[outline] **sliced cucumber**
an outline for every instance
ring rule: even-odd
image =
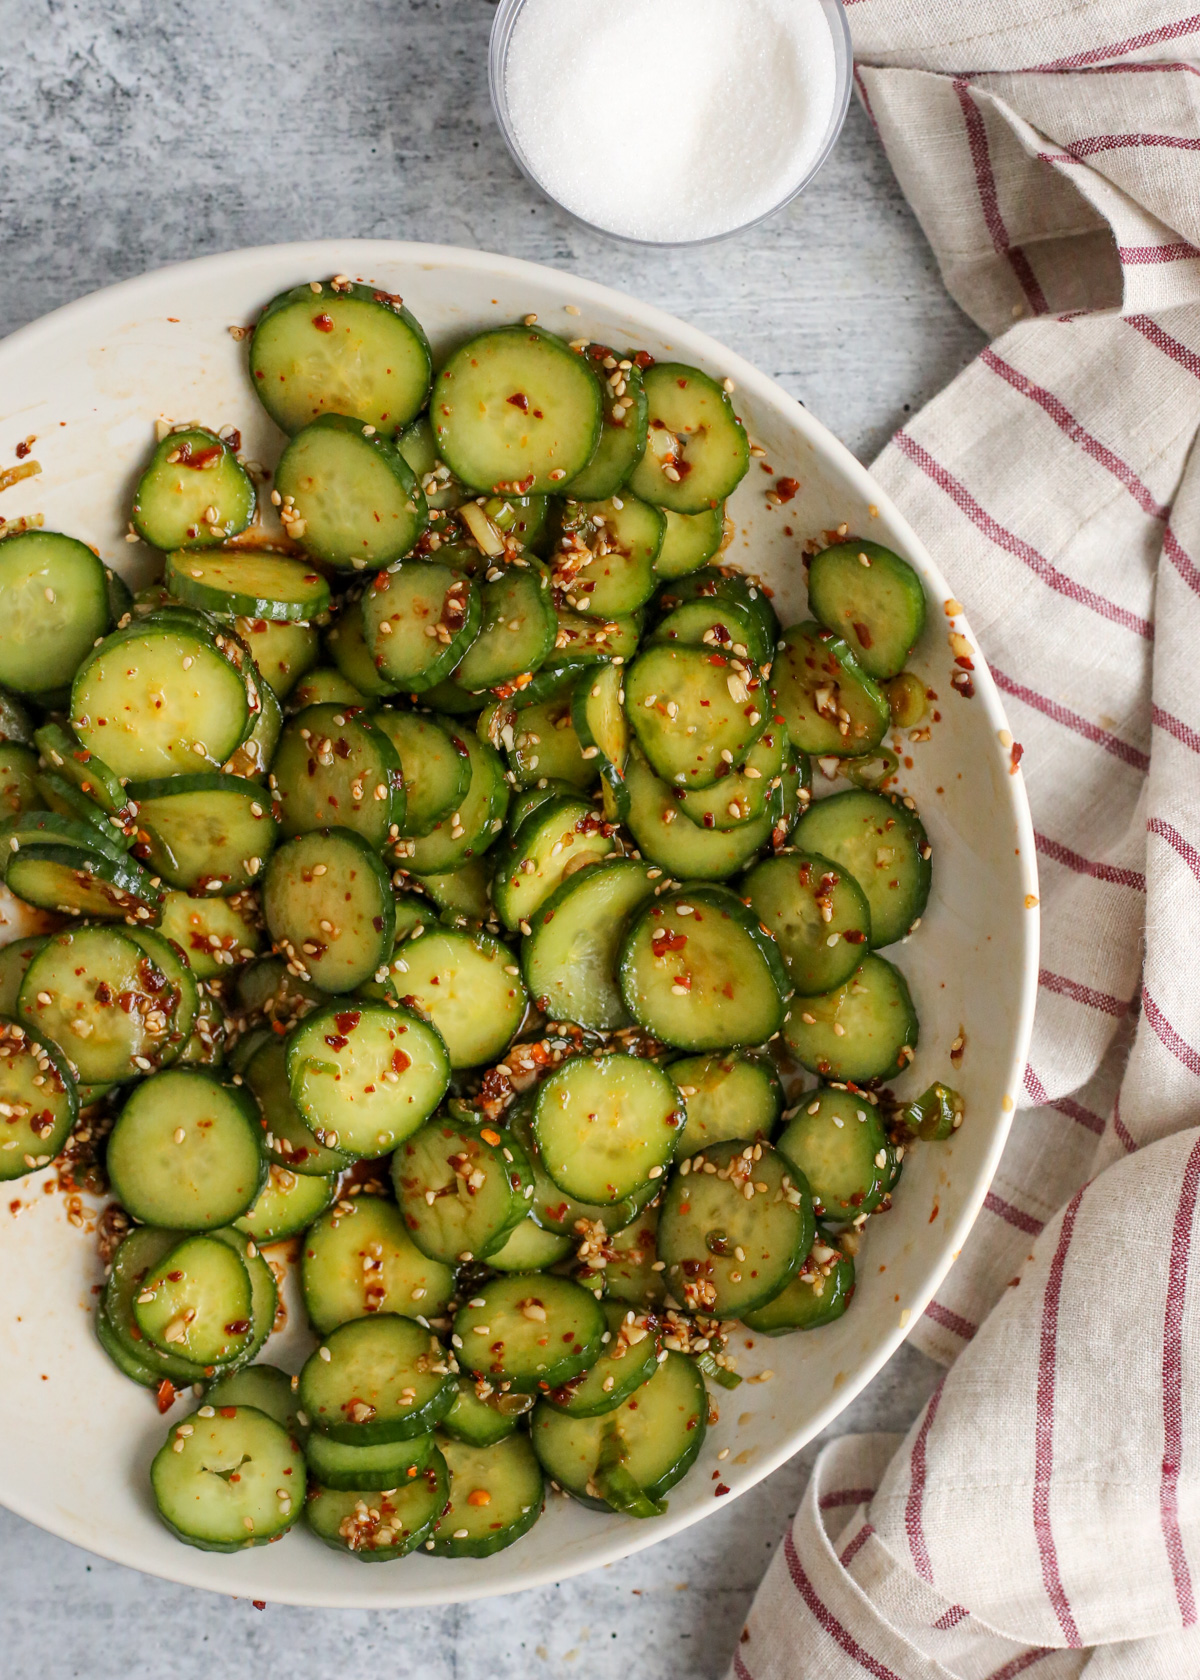
[[[102,809],[68,780],[55,772],[37,770],[37,756],[28,749],[0,744],[0,808],[6,806],[15,814],[29,810],[48,809],[72,821],[86,824],[100,832],[106,840],[120,832],[111,827]],[[13,774],[13,754],[23,755],[17,762],[17,774]]]
[[[468,690],[476,691],[499,686],[524,673],[538,669],[554,648],[558,627],[548,573],[540,568],[513,566],[481,587],[482,616],[478,635],[454,671],[454,680]]]
[[[700,647],[766,665],[772,655],[772,648],[764,629],[750,607],[727,595],[707,596],[699,595],[677,605],[663,616],[647,639],[648,644],[659,644]]]
[[[544,1231],[557,1236],[578,1237],[581,1227],[602,1223],[607,1233],[617,1231],[636,1218],[640,1210],[657,1193],[658,1181],[649,1181],[634,1195],[614,1204],[600,1204],[580,1201],[565,1194],[549,1176],[538,1152],[531,1122],[533,1099],[531,1095],[515,1104],[507,1116],[508,1129],[525,1152],[533,1175],[534,1195],[529,1202],[530,1217]]]
[[[818,1243],[815,1252],[830,1256],[819,1265],[812,1256],[803,1270],[774,1298],[755,1311],[745,1314],[743,1320],[747,1328],[759,1334],[774,1336],[817,1328],[834,1321],[846,1312],[855,1288],[855,1269],[853,1258]]]
[[[100,755],[118,777],[134,779],[191,773],[203,768],[220,769],[251,731],[259,700],[253,684],[234,661],[232,638],[211,636],[184,623],[147,622],[108,637],[84,659],[74,678],[71,701],[72,724],[84,747]]]
[[[312,1431],[305,1445],[305,1453],[310,1474],[323,1487],[341,1491],[394,1492],[414,1481],[429,1464],[434,1450],[434,1438],[431,1432],[407,1440],[372,1446],[359,1446],[337,1441],[319,1431]]]
[[[600,1275],[605,1298],[642,1310],[662,1302],[666,1293],[664,1278],[665,1264],[658,1261],[657,1247],[658,1205],[653,1203],[622,1230],[608,1237],[606,1248],[607,1262]]]
[[[199,1235],[185,1238],[148,1271],[134,1304],[134,1318],[145,1339],[162,1352],[175,1353],[199,1365],[223,1365],[235,1360],[247,1349],[251,1338],[251,1292],[249,1275],[237,1252],[211,1236]]]
[[[487,1264],[494,1270],[505,1272],[526,1272],[547,1270],[568,1258],[574,1246],[570,1237],[544,1230],[527,1215],[511,1232],[501,1247],[488,1255]]]
[[[480,633],[483,609],[478,589],[471,579],[436,560],[409,559],[377,575],[362,597],[362,634],[372,662],[383,681],[411,694],[431,689],[454,670]]]
[[[71,783],[108,816],[121,819],[111,825],[115,838],[126,825],[129,815],[129,795],[117,776],[93,753],[84,748],[74,733],[56,722],[48,722],[37,731],[36,744],[48,767]]]
[[[880,956],[869,955],[848,982],[822,996],[797,998],[792,1004],[784,1028],[785,1042],[801,1065],[825,1078],[861,1083],[897,1075],[912,1062],[918,1040],[918,1022],[905,979],[899,970]]]
[[[337,1178],[333,1175],[307,1175],[273,1163],[269,1166],[266,1183],[251,1207],[233,1223],[260,1246],[276,1242],[305,1231],[331,1205],[337,1194]]]
[[[743,1052],[683,1058],[669,1065],[667,1071],[678,1087],[686,1108],[686,1120],[677,1151],[680,1159],[712,1144],[739,1138],[770,1138],[783,1109],[783,1092],[774,1065],[766,1055]]]
[[[645,451],[647,438],[648,406],[643,386],[642,367],[632,357],[620,357],[605,345],[588,344],[586,355],[600,381],[603,399],[603,424],[599,445],[589,465],[561,489],[561,494],[577,500],[596,500],[615,495],[627,481]]]
[[[283,725],[282,709],[272,689],[264,682],[258,686],[259,709],[250,733],[222,767],[224,773],[262,782],[267,780]]]
[[[24,694],[39,695],[68,685],[80,663],[111,623],[105,567],[90,547],[70,537],[38,529],[17,532],[0,540],[0,594],[4,602],[4,616],[0,631],[0,685]]]
[[[535,1103],[532,1124],[539,1155],[553,1181],[570,1196],[602,1205],[620,1202],[648,1182],[661,1177],[675,1150],[683,1120],[682,1102],[672,1081],[653,1063],[625,1054],[610,1054],[594,1059],[588,1055],[569,1058],[540,1085]]]
[[[31,748],[15,743],[0,743],[0,816],[16,815],[26,810],[44,808],[49,801],[38,785],[38,756]]]
[[[408,840],[397,851],[397,858],[411,873],[422,876],[437,875],[453,871],[485,853],[502,829],[509,793],[501,759],[493,748],[466,730],[453,737],[465,747],[470,763],[470,779],[467,792],[447,818],[442,818],[427,835]]]
[[[216,1409],[226,1405],[251,1406],[272,1418],[294,1438],[303,1444],[308,1433],[297,1417],[297,1402],[294,1391],[299,1382],[280,1369],[268,1364],[255,1364],[241,1367],[218,1378],[205,1391],[205,1401]]]
[[[575,1282],[549,1273],[503,1275],[484,1284],[475,1297],[458,1311],[454,1321],[454,1343],[461,1366],[482,1376],[508,1383],[521,1392],[550,1391],[592,1366],[602,1351],[605,1320],[595,1297]]]
[[[33,721],[23,705],[12,695],[0,688],[0,741],[32,746],[35,738]],[[40,610],[37,618],[40,626],[42,621]]]
[[[128,792],[138,807],[138,830],[148,838],[138,850],[159,876],[184,891],[196,888],[225,895],[239,892],[260,878],[266,859],[274,849],[278,830],[270,803],[258,784],[228,775],[208,773],[131,783]]]
[[[327,650],[341,681],[340,688],[347,688],[361,699],[351,702],[373,712],[381,701],[398,693],[397,686],[383,677],[365,640],[362,618],[362,590],[352,590],[341,598],[336,619],[326,633]],[[339,684],[331,684],[329,694],[316,696],[318,703],[326,698],[341,703]]]
[[[851,538],[827,548],[812,558],[808,581],[809,601],[815,617],[827,628],[846,639],[863,671],[879,682],[896,676],[903,668],[924,627],[926,612],[925,591],[914,568],[888,548],[859,538]]]
[[[660,1515],[662,1496],[680,1481],[699,1456],[706,1432],[709,1404],[704,1381],[692,1361],[682,1354],[670,1351],[660,1363],[657,1373],[617,1410],[599,1417],[579,1418],[562,1414],[543,1401],[535,1411],[531,1428],[532,1445],[548,1477],[576,1499],[596,1510],[616,1509],[631,1515]]]
[[[792,839],[797,846],[828,858],[855,879],[868,900],[871,917],[871,946],[885,946],[909,934],[924,911],[931,885],[930,849],[924,829],[909,800],[865,791],[850,791],[813,803],[794,831]]]
[[[215,1230],[231,1223],[253,1205],[266,1179],[266,1163],[260,1146],[258,1120],[252,1100],[238,1087],[222,1084],[202,1070],[175,1067],[146,1080],[131,1093],[108,1140],[107,1167],[115,1195],[128,1212],[145,1223],[178,1230]]]
[[[479,1447],[443,1437],[439,1442],[450,1474],[450,1500],[427,1549],[438,1557],[488,1557],[510,1546],[530,1530],[542,1512],[544,1490],[541,1468],[526,1436],[515,1435],[493,1445]]]
[[[352,1153],[335,1148],[322,1140],[328,1135],[322,1128],[319,1135],[302,1117],[292,1101],[287,1075],[285,1045],[271,1033],[247,1058],[244,1065],[244,1083],[259,1105],[264,1146],[270,1161],[303,1178],[312,1178],[319,1183],[349,1166],[355,1158]]]
[[[149,1071],[175,1052],[171,1042],[176,998],[164,973],[125,932],[109,926],[93,926],[61,931],[49,937],[30,962],[19,989],[17,1011],[23,1023],[50,1037],[67,1055],[82,1082],[92,1085],[127,1080]]]
[[[366,1490],[342,1491],[316,1486],[305,1505],[306,1520],[317,1537],[335,1549],[348,1552],[363,1562],[396,1560],[428,1540],[445,1509],[449,1492],[449,1477],[442,1454],[435,1449],[427,1466],[412,1483],[383,1493]]]
[[[232,622],[234,631],[249,648],[259,673],[280,702],[289,696],[299,680],[312,670],[319,658],[320,646],[317,630],[310,624],[259,617],[236,616]]]
[[[167,1049],[159,1059],[165,1065],[179,1059],[192,1036],[201,1013],[201,993],[195,977],[182,951],[159,932],[141,925],[128,927],[127,934],[145,953],[166,978],[174,994],[172,1023]]]
[[[453,353],[435,380],[430,409],[439,453],[462,482],[478,490],[521,495],[556,492],[591,463],[600,442],[603,408],[599,382],[586,362],[559,339],[539,328],[511,326],[477,335]]]
[[[355,417],[327,411],[292,438],[275,471],[275,495],[281,498],[280,509],[286,534],[316,559],[343,570],[357,571],[388,565],[410,551],[427,527],[428,513],[423,494],[402,454],[372,426]]]
[[[650,766],[668,783],[689,790],[709,787],[721,777],[723,767],[741,764],[769,721],[766,695],[757,671],[736,657],[689,647],[649,647],[636,657],[625,678],[628,716]]]
[[[399,1146],[392,1159],[391,1171],[398,1204],[412,1238],[427,1257],[451,1266],[468,1259],[482,1260],[504,1245],[511,1231],[525,1218],[533,1191],[531,1169],[513,1140],[490,1127],[466,1127],[444,1117],[434,1119]]]
[[[440,874],[419,877],[421,889],[441,912],[440,920],[445,925],[461,929],[475,923],[495,925],[495,914],[491,899],[491,877],[490,860],[475,858],[455,870]]]
[[[739,872],[770,841],[777,818],[783,815],[777,789],[763,816],[728,830],[709,830],[692,822],[684,813],[673,789],[654,774],[635,744],[625,773],[629,797],[628,826],[643,856],[681,879],[720,880]]]
[[[378,705],[378,698],[367,695],[337,669],[319,667],[304,675],[291,695],[290,711],[298,711],[311,704],[335,703],[341,707],[356,707],[372,713]],[[329,632],[330,638],[338,634],[336,630]],[[358,637],[361,643],[361,629]]]
[[[611,1032],[630,1021],[616,979],[619,951],[631,915],[659,889],[662,871],[635,859],[611,857],[564,880],[531,917],[531,933],[522,946],[522,959],[526,983],[539,1008],[553,1020],[573,1021],[590,1030]]]
[[[793,985],[800,995],[820,994],[844,983],[857,968],[870,945],[871,919],[867,899],[853,876],[817,853],[790,852],[755,865],[741,885],[753,911],[775,939]]]
[[[305,708],[286,724],[272,765],[282,833],[286,838],[323,828],[334,827],[356,831],[376,851],[398,836],[405,817],[405,796],[400,762],[388,736],[365,715],[327,704]]]
[[[757,624],[768,649],[774,648],[780,634],[779,620],[771,604],[771,593],[759,579],[732,565],[708,566],[695,573],[665,584],[655,604],[660,613],[669,613],[682,603],[703,600],[739,607],[748,612]]]
[[[30,962],[45,942],[44,935],[25,939],[19,939],[0,947],[0,1016],[16,1018],[17,1013],[17,1002],[21,983]]]
[[[467,500],[468,493],[439,456],[430,418],[427,413],[419,416],[396,439],[397,447],[414,472],[431,510],[438,512],[454,510]]]
[[[653,595],[657,580],[655,562],[663,541],[666,522],[658,509],[627,494],[602,501],[566,502],[560,524],[560,541],[555,550],[555,575],[562,593],[576,610],[602,619],[635,612]]]
[[[131,859],[115,860],[105,851],[68,845],[31,844],[10,857],[3,879],[14,895],[37,908],[67,915],[84,915],[99,920],[137,917],[156,918],[163,895],[147,872]]]
[[[402,833],[410,837],[427,835],[458,806],[470,786],[471,758],[451,720],[385,706],[372,717],[375,727],[389,738],[400,759],[406,798],[406,810]]]
[[[231,447],[215,433],[199,426],[169,432],[157,445],[135,489],[131,513],[131,526],[146,543],[161,550],[209,547],[233,537],[248,527],[255,510],[255,486]]]
[[[604,620],[575,613],[561,607],[557,610],[558,628],[552,665],[548,661],[547,676],[556,668],[583,663],[606,662],[627,663],[637,649],[640,635],[640,614],[620,615]]]
[[[238,1363],[247,1363],[255,1358],[274,1329],[279,1305],[279,1292],[272,1266],[258,1251],[257,1245],[243,1233],[230,1226],[212,1232],[212,1238],[224,1244],[240,1257],[249,1277],[251,1290],[250,1335],[248,1344],[238,1356]]]
[[[572,722],[584,759],[594,759],[599,766],[606,818],[614,822],[624,820],[628,811],[629,798],[625,782],[625,769],[628,759],[631,737],[628,721],[623,708],[624,691],[621,669],[612,664],[581,674],[572,691]]]
[[[444,1044],[434,1028],[405,1009],[365,1001],[353,1008],[318,1010],[293,1029],[287,1048],[288,1073],[293,1100],[308,1124],[323,1130],[333,1145],[370,1159],[389,1153],[417,1130],[437,1107],[449,1086],[450,1068]]]
[[[565,796],[548,801],[527,818],[501,852],[493,885],[493,902],[502,921],[511,931],[527,923],[563,880],[589,862],[603,860],[615,850],[611,827],[589,803]]]
[[[729,829],[762,819],[781,780],[790,750],[786,728],[772,721],[751,749],[743,765],[723,776],[706,789],[688,791],[677,796],[682,811],[693,822],[704,829]]]
[[[456,1379],[458,1391],[453,1405],[440,1426],[442,1433],[454,1440],[474,1447],[488,1447],[514,1434],[520,1418],[534,1403],[529,1396],[511,1393],[502,1393],[485,1379],[460,1376]]]
[[[733,1140],[713,1145],[686,1160],[669,1185],[661,1209],[657,1237],[658,1254],[666,1263],[666,1278],[670,1292],[690,1310],[721,1317],[738,1317],[771,1299],[796,1275],[812,1245],[816,1225],[808,1185],[791,1161],[768,1143]]]
[[[101,1308],[114,1340],[127,1356],[154,1374],[154,1385],[166,1379],[177,1385],[206,1381],[216,1374],[217,1366],[200,1366],[174,1352],[162,1352],[145,1337],[135,1318],[136,1299],[152,1269],[182,1240],[184,1233],[147,1226],[135,1226],[122,1240],[118,1248],[103,1292]]]
[[[859,1092],[826,1086],[804,1093],[776,1147],[806,1176],[818,1216],[830,1221],[849,1221],[859,1214],[870,1214],[878,1207],[890,1180],[890,1152],[878,1109]]]
[[[94,1314],[94,1323],[97,1339],[102,1349],[112,1363],[124,1376],[146,1388],[159,1389],[164,1380],[162,1368],[151,1365],[131,1352],[117,1335],[102,1304],[96,1307]]]
[[[726,512],[724,502],[694,514],[685,514],[664,509],[666,528],[663,545],[656,562],[656,571],[661,579],[672,579],[688,575],[707,565],[720,551],[725,539]]]
[[[331,994],[352,990],[386,965],[393,941],[394,909],[389,876],[368,841],[350,829],[338,828],[302,834],[278,847],[268,864],[263,885],[263,912],[274,943],[309,978]]]
[[[422,328],[400,299],[373,286],[348,282],[339,276],[335,282],[303,284],[278,295],[266,306],[251,339],[249,364],[253,385],[271,418],[287,433],[296,433],[321,413],[351,413],[389,437],[407,425],[424,407],[432,376],[432,353]]]
[[[573,1417],[594,1417],[613,1411],[652,1378],[658,1369],[661,1346],[656,1319],[614,1302],[605,1302],[602,1306],[607,1327],[605,1349],[591,1370],[546,1395],[546,1404]]]
[[[428,1258],[415,1246],[396,1205],[375,1197],[360,1196],[340,1202],[311,1226],[302,1249],[301,1279],[305,1304],[314,1331],[323,1336],[349,1321],[382,1312],[415,1319],[435,1318],[444,1312],[453,1294],[454,1276],[452,1269]]]
[[[0,1015],[0,1182],[16,1179],[49,1163],[64,1146],[75,1124],[79,1106],[77,1091],[66,1062],[56,1046],[17,1021]]]
[[[452,1069],[480,1067],[498,1060],[519,1029],[529,1001],[511,950],[484,932],[453,928],[430,929],[418,940],[409,940],[393,955],[389,970],[390,984],[396,996],[429,1018],[443,1038]]]
[[[791,987],[774,942],[731,891],[715,886],[692,886],[646,906],[633,922],[622,946],[619,969],[622,996],[634,1019],[664,1042],[692,1052],[764,1043],[781,1028]]]
[[[222,553],[206,555],[183,550],[167,556],[164,581],[172,596],[185,604],[222,615],[246,617],[253,620],[306,622],[329,609],[329,586],[323,577],[298,560],[268,553]]]
[[[262,946],[262,933],[256,924],[257,908],[248,895],[238,895],[232,898],[194,898],[184,892],[167,892],[163,899],[158,929],[162,936],[172,941],[182,949],[197,980],[212,980],[237,964],[247,962]]]
[[[218,1411],[207,1404],[181,1424],[173,1424],[151,1467],[151,1483],[159,1515],[177,1539],[207,1551],[234,1552],[281,1537],[304,1509],[305,1469],[302,1449],[274,1419],[250,1406],[227,1406]]]
[[[577,667],[571,667],[562,675],[558,689],[542,700],[521,705],[511,716],[511,746],[507,726],[501,728],[501,737],[506,746],[510,763],[520,784],[527,787],[543,778],[565,781],[582,792],[592,788],[600,774],[598,755],[585,759],[583,746],[573,725],[572,712],[573,690],[579,674]]]
[[[789,734],[799,751],[822,756],[856,757],[871,753],[880,745],[891,723],[887,698],[856,661],[848,645],[830,630],[811,623],[792,626],[785,633],[772,671],[774,703],[787,724]]]
[[[444,1349],[433,1334],[410,1320],[390,1313],[347,1322],[331,1332],[306,1362],[300,1375],[300,1403],[313,1426],[336,1441],[365,1446],[383,1445],[426,1433],[449,1411],[456,1393]]]
[[[648,448],[627,482],[632,493],[654,504],[681,513],[693,514],[717,508],[733,491],[749,469],[749,442],[728,393],[713,379],[696,368],[674,362],[657,362],[645,371],[644,384],[649,410]]]

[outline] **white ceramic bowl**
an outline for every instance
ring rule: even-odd
[[[153,442],[157,417],[240,427],[247,453],[273,464],[282,440],[260,409],[245,375],[245,347],[230,335],[277,292],[298,282],[345,271],[402,294],[439,348],[468,331],[535,313],[547,328],[683,359],[736,382],[738,407],[775,474],[797,478],[801,490],[787,506],[772,509],[758,461],[730,504],[739,531],[729,558],[749,563],[773,586],[784,623],[805,616],[802,539],[843,523],[899,549],[922,574],[930,601],[929,627],[912,663],[941,696],[930,742],[913,748],[904,786],[918,803],[935,851],[932,903],[917,936],[889,954],[906,972],[921,1019],[921,1051],[903,1086],[913,1091],[942,1076],[965,1092],[968,1120],[949,1144],[920,1147],[907,1161],[892,1213],[870,1222],[853,1310],[822,1332],[737,1348],[745,1375],[772,1366],[774,1379],[714,1393],[720,1412],[697,1469],[671,1494],[668,1514],[650,1522],[597,1515],[556,1496],[532,1534],[498,1557],[470,1562],[418,1557],[370,1569],[297,1531],[281,1544],[226,1557],[185,1548],[157,1523],[146,1468],[166,1429],[147,1393],[118,1375],[95,1344],[89,1315],[102,1274],[92,1237],[70,1224],[64,1195],[43,1193],[49,1171],[7,1186],[0,1212],[0,1503],[72,1543],[158,1576],[243,1597],[315,1606],[386,1607],[473,1599],[562,1579],[648,1546],[723,1507],[711,1475],[721,1448],[731,1449],[720,1470],[733,1499],[785,1461],[836,1417],[895,1351],[947,1272],[980,1207],[1004,1143],[1032,1020],[1037,963],[1036,869],[1027,803],[999,737],[1006,721],[990,677],[976,656],[973,699],[954,694],[942,604],[952,592],[911,530],[851,454],[778,385],[704,335],[628,297],[550,269],[480,252],[386,242],[326,242],[245,251],[171,267],[88,297],[17,333],[0,346],[0,434],[7,450],[31,432],[43,473],[6,492],[0,510],[9,521],[26,513],[98,546],[106,561],[137,580],[151,556],[124,541],[131,488]],[[294,1295],[290,1325],[265,1356],[286,1365],[307,1351]],[[967,1052],[955,1071],[948,1052],[961,1031]]]

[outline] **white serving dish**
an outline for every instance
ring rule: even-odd
[[[457,1562],[420,1556],[369,1569],[297,1531],[280,1544],[226,1557],[181,1546],[156,1521],[146,1471],[166,1428],[147,1393],[118,1375],[95,1344],[89,1315],[102,1274],[93,1239],[68,1223],[65,1196],[42,1193],[49,1170],[7,1187],[0,1214],[0,1503],[47,1530],[107,1558],[183,1583],[249,1598],[312,1606],[380,1608],[475,1599],[559,1580],[644,1548],[725,1507],[711,1475],[725,1446],[721,1475],[733,1499],[780,1465],[835,1419],[899,1346],[959,1252],[998,1163],[1019,1086],[1035,999],[1038,935],[1033,837],[1021,777],[1010,773],[1003,711],[991,678],[977,656],[972,700],[953,694],[943,604],[952,591],[903,519],[849,451],[778,385],[704,334],[625,295],[548,268],[481,252],[380,241],[331,241],[243,251],[166,268],[77,301],[0,343],[0,432],[6,451],[31,432],[43,473],[6,492],[0,510],[9,522],[25,513],[96,545],[107,562],[139,582],[151,556],[124,541],[130,493],[161,417],[240,427],[246,453],[273,465],[282,438],[259,408],[245,374],[245,347],[230,335],[277,291],[343,271],[403,295],[439,349],[470,330],[534,313],[548,329],[683,359],[736,382],[738,407],[774,472],[801,482],[791,504],[771,509],[757,460],[730,504],[739,532],[728,558],[751,565],[774,589],[783,622],[805,616],[802,540],[842,524],[894,546],[920,570],[930,598],[929,626],[912,664],[941,696],[931,742],[915,747],[904,784],[921,809],[934,849],[934,894],[919,934],[897,951],[921,1016],[921,1052],[901,1088],[914,1091],[943,1076],[965,1092],[968,1121],[948,1145],[920,1147],[907,1161],[892,1213],[870,1223],[852,1311],[822,1332],[737,1348],[746,1375],[771,1366],[775,1379],[714,1393],[720,1412],[697,1469],[671,1494],[669,1513],[651,1522],[596,1515],[556,1496],[530,1536],[493,1559]],[[307,1351],[294,1296],[290,1328],[270,1343],[266,1357],[286,1365]],[[14,935],[12,900],[0,905],[0,942]],[[961,1029],[967,1052],[955,1071],[948,1051]]]

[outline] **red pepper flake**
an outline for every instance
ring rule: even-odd
[[[527,396],[521,392],[517,392],[507,398],[507,403],[526,413],[529,411],[529,402]]]
[[[794,499],[800,488],[799,481],[792,477],[785,476],[776,479],[775,492],[781,503],[787,503]]]
[[[171,1381],[165,1379],[157,1386],[156,1397],[157,1408],[160,1414],[164,1414],[170,1410],[176,1399],[176,1391]]]
[[[404,1074],[412,1064],[410,1056],[400,1048],[393,1052],[391,1060],[392,1070],[398,1074]]]
[[[348,1035],[353,1032],[361,1022],[361,1011],[346,1011],[335,1016],[335,1024],[340,1034]]]
[[[870,649],[872,645],[872,639],[868,626],[856,620],[852,625],[856,637],[863,649]]]
[[[1022,758],[1024,754],[1024,749],[1021,743],[1014,741],[1011,748],[1010,757],[1010,774],[1016,774]]]
[[[720,1482],[714,1491],[714,1497],[720,1497],[729,1494],[731,1490],[729,1486]]]
[[[252,1600],[252,1606],[259,1611],[264,1611],[266,1607],[266,1601],[258,1600]],[[284,1474],[288,1473],[286,1470]]]
[[[34,439],[30,438],[21,441],[16,446],[15,452],[18,459],[21,460],[29,456]]]
[[[227,1406],[219,1409],[219,1415],[224,1418],[229,1419],[236,1418],[237,1412],[237,1407]]]
[[[334,321],[327,313],[322,313],[313,317],[312,323],[317,330],[326,333],[332,333],[334,330]]]
[[[639,351],[633,359],[636,366],[643,371],[654,365],[654,358],[647,352],[643,351]]]

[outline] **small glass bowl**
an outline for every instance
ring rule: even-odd
[[[645,247],[685,247],[711,244],[734,237],[769,219],[806,189],[824,164],[839,135],[848,110],[853,78],[853,54],[850,32],[842,0],[818,0],[830,26],[835,60],[836,89],[833,111],[822,143],[808,172],[770,209],[733,229],[691,240],[646,240],[617,232],[586,220],[553,196],[535,173],[519,146],[509,114],[506,84],[507,58],[513,32],[526,0],[499,0],[491,31],[489,49],[489,85],[495,120],[518,168],[541,193],[580,225],[622,243]]]

